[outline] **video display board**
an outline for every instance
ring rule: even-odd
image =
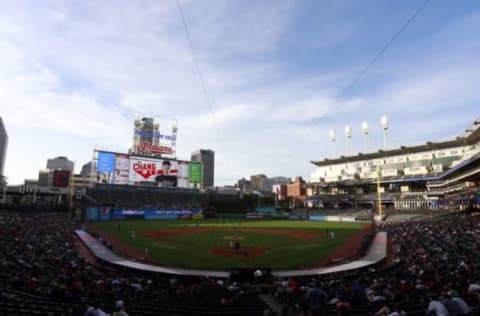
[[[70,171],[64,170],[55,170],[54,173],[53,187],[67,187],[69,186],[70,176]]]
[[[189,187],[189,176],[188,178],[189,172],[189,162],[187,161],[178,161],[177,166],[178,170],[177,181],[177,186],[185,188]]]
[[[202,167],[201,163],[197,162],[190,162],[189,165],[188,176],[189,182],[194,183],[201,183],[202,171]]]
[[[180,161],[168,159],[163,159],[99,151],[97,156],[96,171],[96,183],[101,184],[130,185],[139,185],[166,187],[191,188],[193,183],[199,183],[201,180],[201,165],[198,163],[192,163],[188,161]]]
[[[96,177],[96,182],[104,184],[113,184],[113,176],[115,164],[115,156],[117,156],[113,153],[105,152],[98,152],[97,160]]]
[[[129,157],[128,155],[120,154],[116,154],[115,165],[114,184],[128,184],[129,180],[129,166],[130,162]]]
[[[130,161],[129,184],[140,185],[145,182],[155,183],[161,187],[177,187],[178,179],[178,163],[174,160],[166,160],[150,158],[130,156]]]

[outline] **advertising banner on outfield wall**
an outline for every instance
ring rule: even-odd
[[[108,207],[102,207],[98,209],[98,217],[100,221],[107,221],[111,219],[111,209]]]
[[[85,220],[88,221],[97,221],[98,219],[98,209],[95,207],[87,207],[85,211]]]
[[[318,221],[326,221],[326,217],[323,215],[311,215],[310,217],[309,215],[309,220]]]
[[[120,209],[113,210],[113,219],[144,219],[148,220],[159,219],[203,219],[203,210],[199,209],[187,210],[158,209],[152,210],[146,210],[128,209],[124,210]]]

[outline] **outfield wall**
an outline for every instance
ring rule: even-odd
[[[190,219],[204,219],[203,209],[120,209],[109,207],[86,207],[85,212],[85,221],[92,221],[125,220],[135,219],[138,220],[167,220]],[[369,222],[373,220],[365,217],[343,216],[321,215],[309,215],[308,220],[312,221],[335,222]],[[291,215],[280,213],[261,213],[251,212],[241,216],[247,219],[279,219],[302,220],[306,220],[306,217],[302,215]]]
[[[309,220],[314,221],[335,222],[364,222],[369,218],[364,217],[344,216],[336,216],[316,215],[310,215],[308,218]],[[371,221],[371,220],[372,219],[368,220]]]
[[[87,207],[85,211],[85,221],[98,221],[139,219],[148,220],[166,220],[189,219],[203,219],[203,209],[124,209],[114,209],[110,207]]]

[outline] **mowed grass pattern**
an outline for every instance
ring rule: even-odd
[[[210,220],[148,221],[123,221],[97,222],[93,224],[96,228],[110,236],[142,252],[148,247],[150,256],[158,262],[170,266],[186,268],[217,270],[225,270],[235,267],[266,267],[278,270],[305,268],[317,265],[326,257],[346,242],[360,229],[364,228],[366,224],[362,223],[290,221],[284,220],[244,220],[208,219]],[[265,255],[246,257],[242,255],[230,256],[213,255],[212,248],[228,248],[228,240],[224,240],[224,236],[240,236],[244,238],[240,242],[242,248],[265,248]],[[322,232],[322,235],[311,239],[300,239],[292,236],[270,232],[256,232],[245,230],[249,228],[285,229]],[[216,230],[206,232],[178,234],[159,239],[142,235],[143,232],[161,231],[186,228],[191,230],[197,228],[197,222],[200,228],[212,227]],[[335,231],[335,239],[331,240],[327,235],[327,231]],[[136,238],[131,238],[131,230],[136,231]]]

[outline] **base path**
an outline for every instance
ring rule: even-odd
[[[329,265],[343,261],[353,259],[356,253],[360,246],[362,240],[367,234],[371,233],[374,228],[373,225],[366,225],[365,227],[357,232],[353,235],[342,245],[316,265],[313,267],[320,267]]]

